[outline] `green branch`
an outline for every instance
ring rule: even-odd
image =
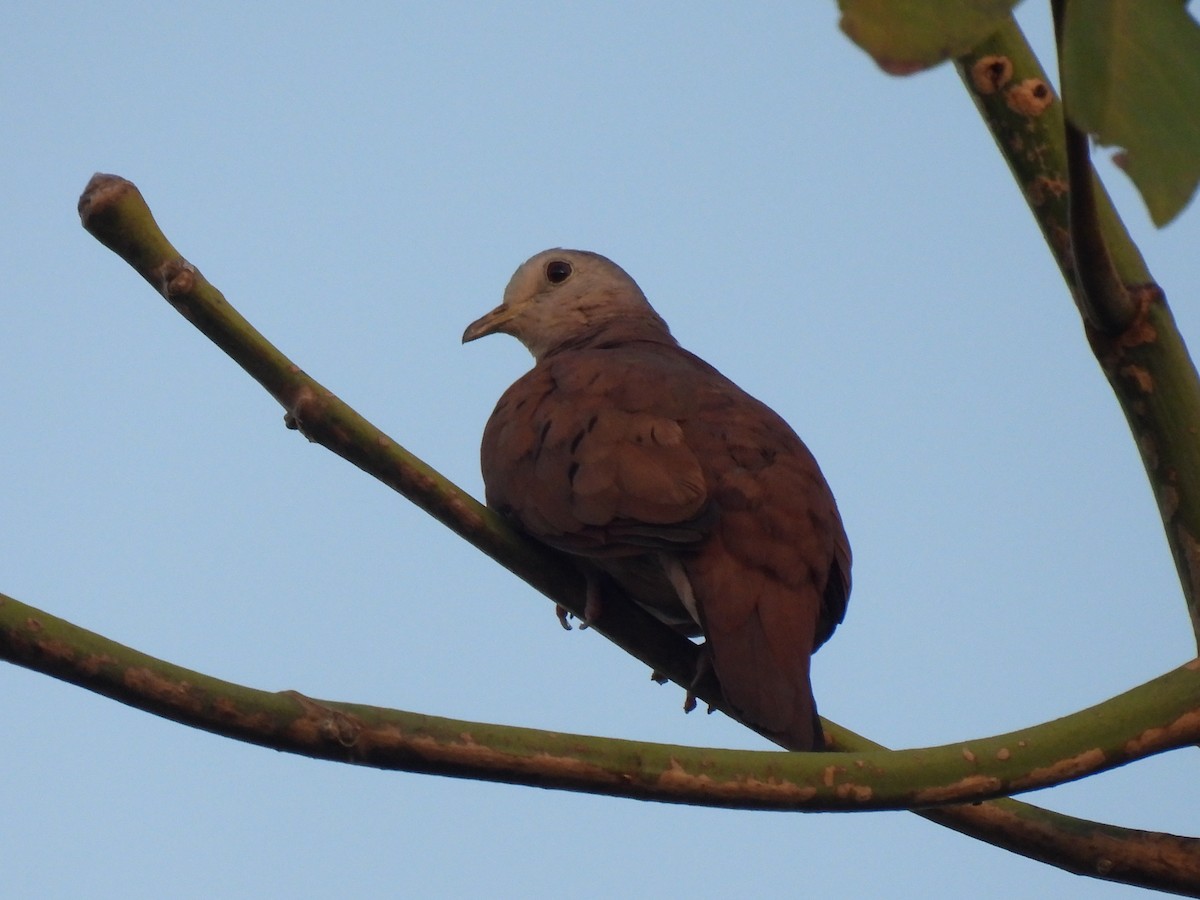
[[[1089,179],[1077,178],[1076,184],[1087,184],[1083,201],[1076,197],[1077,227],[1093,235],[1077,255],[1071,240],[1071,191],[1063,109],[1020,29],[1010,18],[995,34],[955,64],[1024,195],[1082,313],[1089,342],[1127,418],[1156,499],[1197,638],[1200,645],[1200,440],[1200,381],[1161,289],[1154,283],[1142,257],[1093,172]],[[1107,278],[1102,272],[1076,279],[1076,255],[1084,266],[1096,264],[1099,245],[1133,307],[1132,317],[1119,300],[1112,301],[1112,285],[1097,287],[1085,297],[1078,284]]]
[[[880,748],[830,754],[722,750],[647,743],[456,720],[363,705],[314,700],[292,692],[269,693],[226,682],[158,660],[0,594],[0,652],[4,658],[172,720],[248,742],[308,756],[362,765],[677,803],[733,808],[814,811],[868,811],[925,808],[972,802],[1053,786],[1126,764],[1140,758],[1200,742],[1200,659],[1097,706],[1025,731],[927,749],[893,751]]]
[[[288,410],[287,421],[393,487],[551,598],[579,612],[582,606],[582,581],[563,560],[512,533],[498,518],[406,452],[313,381],[255,332],[163,237],[136,188],[115,176],[96,176],[80,199],[80,212],[86,228],[125,259],[191,321],[265,386]],[[1126,829],[1080,820],[1007,799],[968,806],[948,807],[919,814],[971,836],[1067,870],[1160,889],[1188,892],[1200,889],[1200,856],[1192,839]],[[695,646],[614,596],[597,628],[638,658],[680,683],[687,683],[695,669]],[[827,722],[835,749],[851,750],[882,748]],[[712,681],[698,686],[697,694],[708,701],[720,701]]]
[[[389,486],[464,539],[582,619],[586,602],[583,576],[565,558],[517,534],[502,519],[362,417],[280,352],[226,301],[223,295],[180,255],[161,231],[142,195],[132,183],[117,176],[98,174],[90,180],[78,203],[82,224],[95,238],[127,262],[180,313],[266,389],[285,409],[285,423]],[[693,687],[697,647],[615,592],[606,598],[603,620],[591,626],[635,657],[716,708],[721,708],[722,696],[712,676]]]

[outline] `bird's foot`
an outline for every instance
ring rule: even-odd
[[[599,576],[589,572],[585,574],[585,605],[582,619],[579,626],[580,630],[585,630],[600,617],[603,607],[602,593]],[[570,620],[575,614],[560,604],[556,604],[556,614],[560,623],[565,630],[572,630]]]
[[[697,677],[686,690],[683,710],[686,714],[691,712],[697,707],[697,698],[694,692],[694,688],[699,680]],[[665,684],[671,679],[656,670],[651,670],[651,680],[660,685]],[[713,711],[710,705],[709,712]]]
[[[603,609],[603,600],[600,579],[596,574],[590,573],[586,574],[585,604],[583,622],[580,628],[586,628],[599,619]]]
[[[706,644],[701,644],[697,657],[696,666],[691,682],[686,690],[685,699],[683,708],[685,713],[691,713],[697,706],[696,690],[700,684],[712,671],[712,660]],[[706,713],[711,714],[715,707],[710,703],[707,707]]]

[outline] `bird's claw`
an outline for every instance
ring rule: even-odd
[[[603,607],[599,578],[589,572],[585,577],[585,602],[583,615],[579,625],[579,630],[587,630],[599,617]],[[561,604],[556,604],[556,614],[560,623],[565,630],[573,630],[569,620],[575,617],[571,611]]]
[[[685,699],[683,708],[685,713],[691,713],[697,706],[697,699],[696,691],[702,681],[712,670],[712,659],[706,642],[700,646],[696,661],[696,665],[691,682],[686,690]],[[707,704],[707,714],[711,714],[716,707],[711,702]]]
[[[584,618],[581,628],[586,628],[599,619],[602,612],[603,606],[602,594],[599,577],[594,574],[589,573],[586,577]]]

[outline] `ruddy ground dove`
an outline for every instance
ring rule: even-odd
[[[823,749],[824,741],[810,685],[810,657],[842,620],[849,595],[851,554],[834,499],[811,453],[781,417],[679,345],[632,278],[610,260],[590,252],[554,249],[533,256],[512,276],[500,305],[465,329],[464,343],[498,331],[517,337],[534,355],[536,366],[504,392],[484,430],[481,457],[487,502],[536,540],[586,561],[585,570],[603,572],[656,617],[691,637],[703,634],[710,660],[727,702],[745,721],[795,750]]]

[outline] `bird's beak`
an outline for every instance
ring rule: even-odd
[[[494,333],[507,331],[507,327],[516,314],[513,308],[501,304],[470,324],[466,329],[462,337],[462,342],[466,343]]]

